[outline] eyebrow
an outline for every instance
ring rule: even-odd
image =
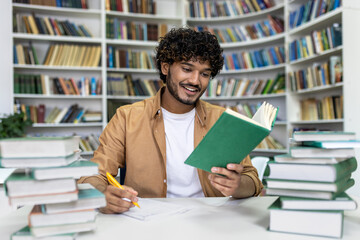
[[[181,64],[186,65],[192,67],[194,67],[194,65],[190,63],[186,62],[182,62]],[[204,71],[212,71],[211,68],[205,68]]]

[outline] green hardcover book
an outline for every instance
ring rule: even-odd
[[[16,94],[23,93],[21,92],[20,91],[20,75],[18,73],[14,73],[14,93]]]
[[[17,231],[12,234],[10,239],[13,240],[35,240],[39,238],[34,237],[31,233],[29,226],[26,226]],[[67,233],[69,234],[53,235],[51,236],[51,240],[75,240],[76,238],[77,233]]]
[[[282,209],[280,201],[278,198],[269,208],[270,214],[270,221],[269,230],[272,231],[292,233],[299,234],[309,235],[330,237],[341,238],[343,231],[343,221],[344,215],[343,211],[326,211],[304,210],[290,210]]]
[[[90,161],[86,161],[78,160],[66,166],[43,168],[33,168],[31,171],[32,176],[36,179],[39,180],[49,179],[68,178],[73,178],[78,179],[83,176],[89,176],[98,174],[98,165],[95,163]]]
[[[275,120],[278,109],[269,104],[264,102],[262,105],[254,115],[252,119],[228,109],[224,112],[195,149],[190,155],[184,163],[206,171],[211,172],[211,167],[221,167],[226,168],[227,163],[239,163],[270,133]]]
[[[351,172],[355,171],[357,167],[357,160],[353,157],[341,162],[334,164],[312,164],[280,163],[273,161],[268,161],[268,169],[265,174],[269,173],[268,177],[272,179],[280,179],[293,180],[308,181],[331,182],[341,179],[351,174]]]
[[[290,197],[280,197],[281,208],[283,209],[287,209],[310,210],[355,210],[357,207],[357,203],[350,197],[345,193],[343,192],[338,196],[334,199],[329,200],[317,199],[302,198]]]

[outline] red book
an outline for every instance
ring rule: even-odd
[[[40,123],[44,123],[45,119],[45,106],[44,104],[40,104],[37,109],[37,122]]]

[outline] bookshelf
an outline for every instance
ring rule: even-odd
[[[312,54],[308,43],[300,40],[309,36],[313,39],[313,44],[316,48],[316,37],[314,37],[314,32],[319,31],[325,31],[327,39],[322,38],[322,43],[333,41],[331,27],[335,24],[341,24],[344,26],[343,18],[345,11],[345,0],[343,5],[325,12],[317,17],[314,16],[318,1],[315,1],[307,16],[306,11],[311,4],[307,1],[291,1],[287,3],[287,26],[286,44],[288,55],[286,70],[287,74],[287,99],[289,130],[289,135],[295,128],[310,128],[334,130],[340,131],[345,130],[344,125],[344,113],[343,108],[345,100],[344,98],[337,108],[339,113],[329,117],[328,113],[336,105],[333,97],[331,109],[323,99],[333,96],[344,96],[345,77],[340,81],[336,82],[331,79],[332,72],[329,70],[332,59],[341,59],[344,67],[346,63],[344,52],[345,48],[350,47],[343,43],[337,46],[332,42],[333,47],[326,49],[325,48],[320,51],[314,48],[314,54]],[[295,60],[291,58],[291,52],[294,48],[290,45],[295,41],[307,50],[307,54]],[[297,12],[298,16],[304,7],[302,24],[291,27],[292,22],[300,22],[295,16],[292,21],[292,13]],[[320,75],[321,84],[315,84],[319,82],[319,77],[315,74],[319,73],[329,72],[328,78],[324,75]],[[302,78],[305,85],[300,88],[294,89],[294,83],[300,84]],[[343,26],[342,28],[342,41],[346,36]],[[317,109],[311,110],[315,104]],[[301,71],[304,71],[301,77]],[[295,76],[298,72],[298,77]],[[304,19],[311,19],[307,21]]]
[[[244,56],[243,52],[260,52],[264,49],[275,48],[284,47],[286,33],[283,31],[277,31],[267,24],[270,16],[278,17],[284,20],[285,4],[283,0],[274,1],[275,5],[255,12],[238,14],[231,13],[226,16],[201,16],[202,3],[206,9],[206,1],[188,1],[186,6],[187,12],[187,23],[189,26],[206,29],[215,33],[219,40],[221,46],[224,50],[225,60],[226,63],[227,56],[240,55]],[[205,94],[202,99],[211,103],[226,106],[235,106],[239,104],[255,105],[263,101],[266,101],[276,106],[279,106],[279,123],[276,124],[270,136],[279,141],[285,148],[287,144],[287,122],[286,101],[287,95],[285,91],[277,93],[267,94],[234,94],[234,90],[232,96],[220,94],[210,96],[210,94]],[[239,67],[225,67],[216,78],[222,86],[226,88],[221,82],[231,79],[238,79],[242,81],[249,79],[253,85],[252,81],[265,80],[276,77],[279,73],[285,73],[286,64],[284,55],[284,61],[274,64],[266,64],[261,66]],[[252,152],[252,155],[259,155],[272,156],[276,154],[285,153],[287,149],[257,149]],[[227,39],[225,35],[232,33],[242,36],[239,32],[248,34],[246,39],[238,37],[237,41],[233,38]],[[272,28],[274,31],[273,34],[259,34],[265,26],[269,26],[267,29]],[[252,37],[250,29],[256,28],[259,31],[257,37]],[[198,13],[197,15],[191,12],[193,7]],[[218,1],[216,3],[225,5],[225,1]],[[227,1],[227,4],[235,4],[235,1]]]
[[[308,1],[304,0],[291,1],[275,0],[275,6],[255,12],[237,15],[210,17],[190,17],[190,5],[207,1],[190,0],[170,1],[156,0],[156,14],[122,12],[111,10],[106,10],[106,1],[88,0],[88,9],[78,9],[31,5],[14,3],[10,4],[14,14],[29,15],[33,13],[40,17],[50,17],[62,20],[68,20],[77,24],[86,24],[92,33],[93,37],[56,36],[18,32],[12,32],[11,39],[14,44],[28,44],[30,40],[32,44],[37,50],[39,59],[44,59],[49,45],[54,44],[80,44],[88,46],[97,45],[101,47],[101,59],[97,67],[32,65],[28,64],[12,64],[11,68],[14,73],[33,74],[46,74],[52,77],[60,77],[69,78],[94,77],[102,80],[102,92],[96,96],[57,95],[12,94],[10,99],[21,103],[36,104],[45,103],[51,106],[70,106],[74,102],[102,113],[102,123],[60,124],[36,124],[30,129],[34,133],[69,133],[76,132],[81,134],[94,133],[99,134],[106,125],[109,117],[109,106],[118,106],[143,100],[147,96],[120,96],[108,94],[107,89],[108,77],[112,74],[118,74],[131,75],[132,79],[158,79],[158,72],[154,69],[136,68],[109,66],[108,57],[109,46],[115,49],[151,52],[156,46],[156,41],[151,41],[110,37],[107,31],[109,25],[108,19],[114,19],[118,22],[138,24],[149,24],[166,25],[168,29],[173,26],[207,26],[216,29],[220,29],[232,26],[240,26],[255,25],[268,19],[268,15],[280,17],[284,20],[285,31],[268,36],[261,36],[255,39],[250,38],[240,41],[229,41],[220,43],[224,50],[224,54],[241,54],[245,52],[252,52],[273,47],[285,47],[286,52],[290,42],[308,34],[315,30],[320,30],[327,27],[336,22],[344,23],[344,18],[349,10],[346,4],[350,3],[352,8],[356,3],[345,0],[343,6],[336,9],[291,29],[289,27],[289,13]],[[280,108],[279,119],[271,135],[287,148],[288,144],[287,140],[290,133],[294,127],[324,127],[337,130],[346,129],[346,113],[342,119],[327,120],[301,120],[299,103],[302,99],[325,96],[332,94],[343,94],[347,88],[345,75],[344,71],[344,81],[331,85],[317,86],[310,89],[301,89],[293,93],[290,89],[288,73],[306,68],[316,63],[327,61],[332,56],[341,56],[344,62],[353,60],[347,60],[345,54],[349,49],[345,43],[349,40],[343,31],[343,40],[344,44],[309,57],[290,61],[287,53],[285,61],[270,65],[246,68],[234,68],[224,69],[217,78],[221,80],[233,78],[250,80],[276,78],[278,73],[284,73],[286,77],[287,91],[278,93],[251,95],[229,96],[203,96],[204,100],[217,104],[231,106],[247,103],[251,105],[266,100]],[[287,150],[259,150],[259,154],[274,155]],[[350,48],[355,47],[353,42]],[[344,70],[347,68],[344,63]],[[221,3],[225,1],[216,1]]]

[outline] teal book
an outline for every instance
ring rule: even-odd
[[[226,168],[227,164],[232,163],[239,163],[271,132],[277,113],[278,109],[269,104],[264,102],[254,115],[253,118],[249,118],[234,111],[227,109],[219,118],[199,144],[185,161],[185,164],[210,172],[212,167],[219,167]]]
[[[355,140],[356,138],[355,133],[353,132],[333,131],[295,131],[293,134],[293,139],[296,141],[344,141]]]
[[[357,169],[357,160],[353,157],[341,162],[334,164],[312,164],[280,163],[273,161],[269,161],[265,174],[268,178],[275,179],[295,180],[310,181],[329,182],[333,182],[343,178],[349,175]]]
[[[90,161],[82,160],[78,160],[68,165],[59,167],[37,168],[35,168],[31,169],[31,173],[34,178],[34,179],[41,180],[50,179],[69,178],[73,178],[78,179],[83,176],[88,176],[97,175],[98,173],[98,164],[95,163]]]
[[[78,194],[78,200],[76,201],[67,202],[50,204],[46,204],[42,205],[42,209],[44,213],[51,214],[61,213],[65,212],[74,211],[78,211],[98,208],[106,206],[106,202],[104,194],[96,189],[90,184],[86,183],[87,184],[78,184],[79,193]]]
[[[19,171],[14,171],[5,181],[4,187],[7,196],[12,197],[21,197],[33,195],[45,195],[61,193],[69,192],[73,192],[77,190],[76,182],[75,179],[70,178],[60,179],[43,180],[39,181],[34,178],[29,174]]]
[[[270,215],[270,219],[269,230],[271,231],[282,232],[307,235],[328,237],[341,238],[343,233],[343,226],[344,212],[341,210],[296,210],[282,209],[280,201],[278,198],[269,208]]]
[[[355,210],[357,207],[357,203],[348,195],[343,191],[340,195],[333,199],[328,200],[320,199],[299,198],[295,197],[280,197],[281,208],[283,209],[314,210]]]
[[[358,140],[350,140],[346,141],[308,141],[301,143],[305,146],[320,148],[327,149],[335,149],[360,148],[360,141]]]
[[[33,236],[32,235],[29,226],[26,226],[13,233],[10,238],[12,240],[35,240],[39,239]],[[77,233],[69,233],[65,234],[57,235],[52,235],[51,238],[51,240],[75,240],[76,238]]]

